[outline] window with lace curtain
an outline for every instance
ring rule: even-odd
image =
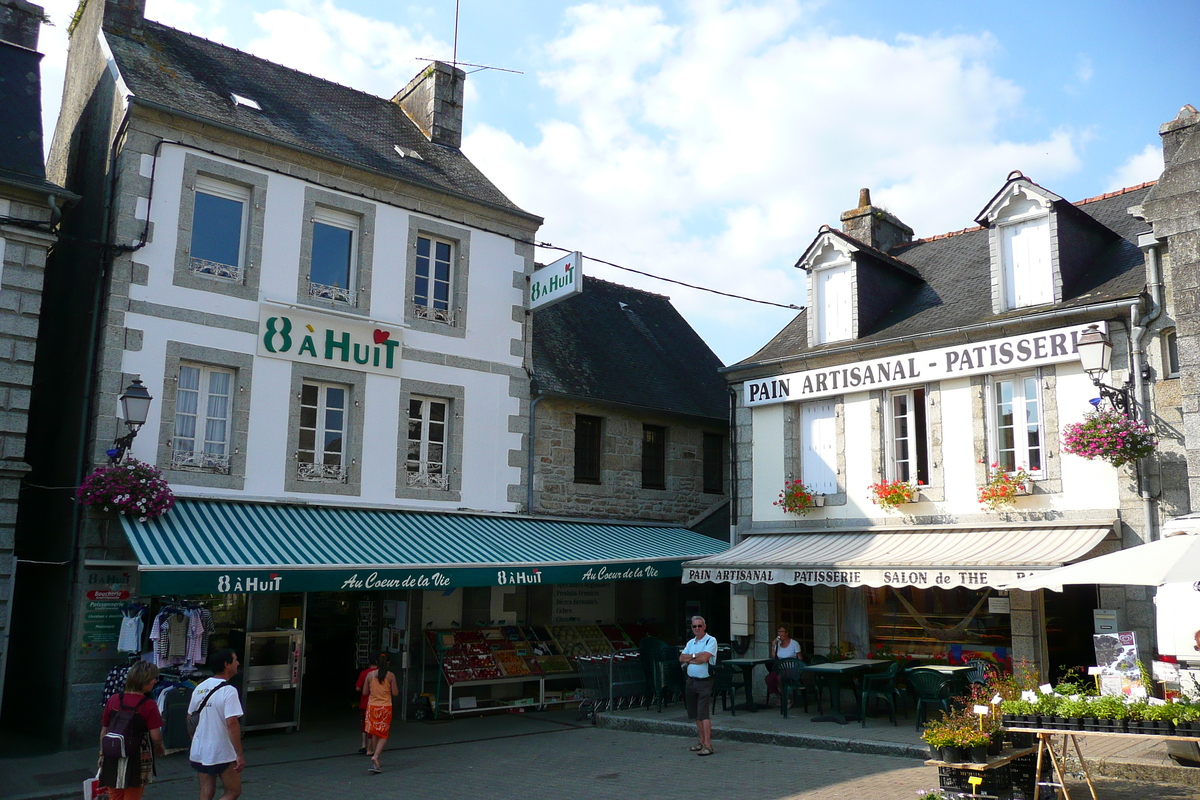
[[[176,391],[174,436],[172,442],[171,469],[205,471],[228,475],[230,468],[230,439],[234,374],[232,370],[199,365],[180,365]]]

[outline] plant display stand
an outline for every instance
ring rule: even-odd
[[[1064,800],[1071,800],[1071,796],[1065,784],[1062,766],[1059,762],[1059,757],[1052,745],[1052,736],[1063,735],[1062,753],[1066,755],[1068,739],[1074,748],[1093,800],[1099,800],[1077,738],[1084,736],[1098,736],[1149,739],[1159,740],[1200,742],[1200,736],[1158,735],[1139,733],[1123,733],[1070,730],[1049,730],[1042,728],[1022,728],[1005,726],[1005,730],[1011,732],[1036,734],[1038,739],[1036,768],[1033,800],[1041,800],[1040,790],[1043,785],[1052,786],[1061,792]],[[1045,757],[1048,753],[1053,770],[1055,781],[1042,782]]]
[[[1028,800],[1032,788],[1025,786],[1019,791],[1014,791],[1014,785],[1019,782],[1013,772],[1015,767],[1024,766],[1027,771],[1036,748],[1006,748],[1000,755],[989,757],[986,763],[966,762],[947,762],[939,760],[926,760],[925,765],[938,767],[940,788],[974,795],[983,798],[998,798],[1002,800]],[[969,783],[972,776],[982,779],[976,788]]]

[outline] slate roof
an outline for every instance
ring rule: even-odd
[[[136,100],[143,100],[299,148],[352,163],[384,175],[478,201],[540,221],[515,205],[467,159],[460,150],[430,143],[399,106],[385,99],[300,72],[194,35],[147,20],[136,30],[104,30],[123,79]],[[258,102],[261,111],[233,103],[232,93]],[[421,158],[401,157],[394,148],[398,145],[406,151],[415,151]]]
[[[27,186],[63,194],[62,189],[46,181],[44,165],[40,95],[40,53],[0,40],[0,143],[0,182]]]
[[[1149,224],[1130,215],[1127,209],[1140,204],[1152,186],[1147,184],[1080,202],[1073,206],[1120,236],[1096,259],[1085,280],[1071,288],[1071,295],[1057,306],[1015,310],[996,315],[992,308],[989,230],[979,227],[917,241],[889,252],[892,257],[914,268],[924,280],[909,293],[895,298],[894,308],[873,332],[852,342],[836,342],[830,348],[939,332],[994,320],[1014,319],[1049,308],[1065,309],[1138,296],[1145,288],[1144,257],[1137,245],[1137,236],[1150,230]],[[807,340],[807,308],[755,354],[737,364],[733,368],[804,354],[819,355],[822,347],[809,348]]]
[[[539,391],[722,420],[728,420],[728,396],[725,382],[717,371],[723,364],[664,296],[585,276],[583,293],[533,313],[533,362]]]

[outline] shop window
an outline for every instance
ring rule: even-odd
[[[358,218],[353,215],[317,206],[312,216],[312,246],[309,279],[309,292],[311,297],[336,301],[352,305],[356,304],[354,288],[357,241],[359,230]]]
[[[1163,361],[1165,377],[1170,378],[1178,378],[1180,374],[1178,347],[1176,334],[1176,330],[1172,328],[1164,331],[1162,334],[1163,354]]]
[[[916,657],[945,657],[960,663],[976,658],[993,661],[1004,667],[1010,667],[1012,637],[1009,614],[991,614],[987,603],[979,604],[984,591],[960,587],[951,589],[903,587],[863,587],[847,590],[864,592],[871,651],[912,655]],[[947,641],[945,631],[961,625],[969,616],[970,620],[958,638]]]
[[[992,460],[999,469],[1009,473],[1023,467],[1035,477],[1043,475],[1044,437],[1044,426],[1042,421],[1039,382],[1035,374],[992,380],[990,386],[991,402],[990,413]]]
[[[600,462],[602,426],[602,418],[578,414],[575,417],[575,447],[574,482],[599,484],[601,477]]]
[[[665,489],[666,463],[666,428],[661,426],[643,425],[642,448],[642,488]]]
[[[299,432],[299,445],[297,453],[297,480],[344,483],[347,475],[345,462],[346,442],[346,416],[349,391],[347,386],[305,382],[301,388]]]
[[[838,455],[835,401],[830,400],[801,404],[800,412],[801,480],[810,490],[825,494],[837,493],[837,473]]]
[[[720,434],[704,433],[702,451],[703,473],[703,492],[708,493],[714,493],[719,494],[724,492],[724,476],[723,472],[724,458],[723,438]]]
[[[449,488],[448,474],[445,462],[445,450],[448,439],[447,432],[449,402],[445,400],[413,396],[409,401],[408,432],[408,446],[406,464],[406,484],[410,487],[430,488],[444,490]]]
[[[191,237],[188,268],[194,274],[241,283],[244,277],[247,233],[251,192],[249,188],[218,181],[198,174],[195,179]]]
[[[889,480],[899,480],[929,486],[929,455],[927,421],[926,391],[923,387],[888,393],[887,438],[887,476]]]
[[[453,260],[454,246],[451,242],[420,235],[417,240],[414,289],[413,294],[414,313],[418,318],[453,324],[454,318],[452,303]]]
[[[174,433],[172,443],[171,469],[188,471],[192,470],[230,474],[230,441],[234,374],[232,370],[196,365],[180,365],[176,390]]]

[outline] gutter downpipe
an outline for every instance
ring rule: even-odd
[[[732,548],[739,542],[738,527],[738,470],[736,417],[738,398],[738,391],[733,387],[729,385],[728,390],[730,401],[729,424],[730,459],[730,529],[729,542]]]
[[[1159,240],[1149,233],[1139,236],[1138,244],[1144,255],[1146,267],[1150,307],[1144,315],[1140,315],[1141,302],[1130,304],[1131,328],[1131,366],[1134,394],[1139,410],[1138,418],[1145,423],[1150,423],[1149,387],[1143,376],[1143,370],[1146,360],[1144,341],[1149,325],[1161,315],[1163,288],[1158,253]],[[1149,488],[1149,476],[1144,459],[1138,464],[1139,480],[1139,491],[1142,501],[1146,542],[1158,540],[1154,500]]]
[[[535,455],[534,451],[535,433],[535,417],[536,407],[546,395],[539,392],[536,377],[530,377],[530,389],[531,397],[528,415],[529,424],[528,445],[528,470],[526,503],[525,514],[533,515]]]

